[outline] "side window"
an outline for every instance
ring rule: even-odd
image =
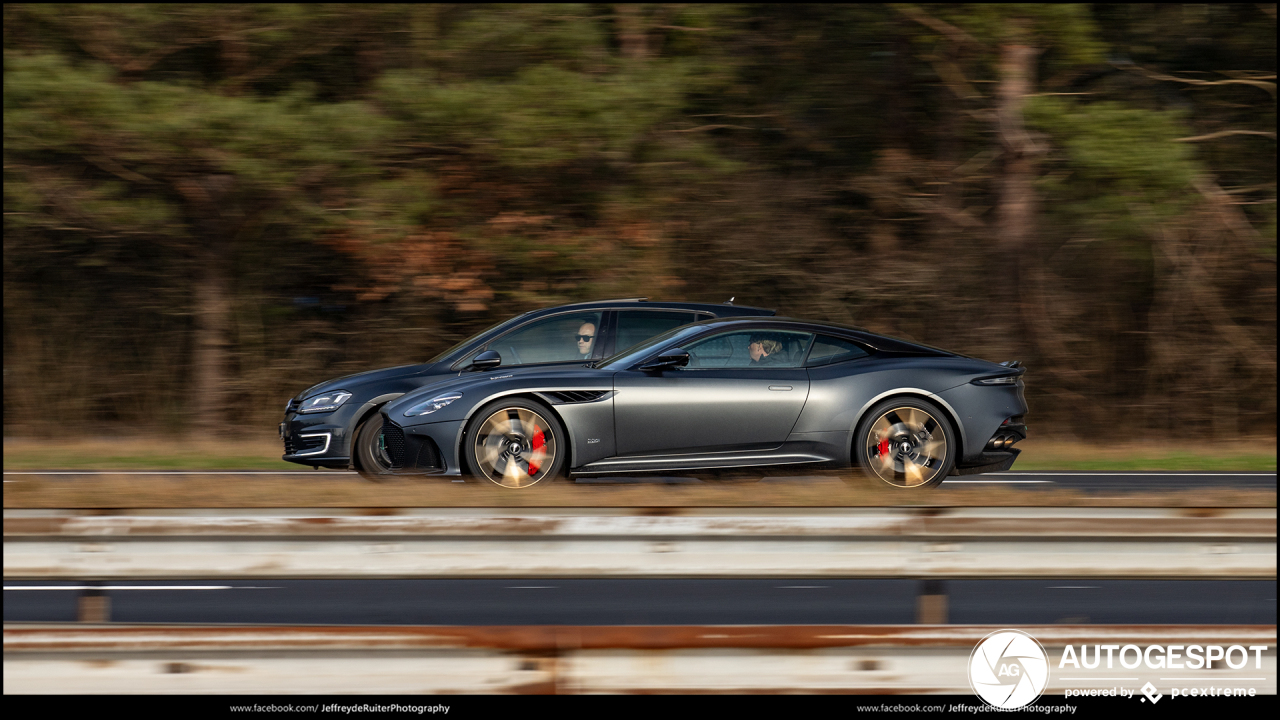
[[[695,314],[689,312],[625,310],[617,312],[615,348],[619,352],[675,328],[695,321]]]
[[[869,355],[866,351],[854,343],[838,338],[820,335],[816,340],[810,353],[806,365],[811,367],[854,359]]]
[[[601,319],[601,312],[584,312],[553,316],[522,327],[489,342],[486,349],[497,351],[502,357],[502,365],[507,366],[536,363],[582,360],[586,361],[598,357],[596,338]]]
[[[740,331],[716,335],[691,344],[685,347],[691,356],[687,368],[746,368],[769,367],[800,367],[814,335],[807,333],[771,331]]]

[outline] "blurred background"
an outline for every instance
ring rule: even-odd
[[[1023,359],[1034,431],[1089,438],[1275,436],[1276,409],[1276,5],[1250,4],[872,5],[4,5],[4,435],[98,434],[113,428],[273,436],[286,399],[309,385],[347,372],[422,361],[474,332],[525,310],[580,300],[630,296],[771,306],[783,315],[848,323],[996,361]]]

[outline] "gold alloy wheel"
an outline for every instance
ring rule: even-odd
[[[476,431],[473,442],[474,455],[479,472],[492,482],[507,488],[521,488],[530,486],[544,479],[556,464],[558,447],[551,423],[536,412],[523,407],[508,407],[499,409],[483,421]]]
[[[880,416],[867,431],[865,453],[870,469],[882,480],[897,487],[917,487],[929,484],[943,469],[948,450],[946,433],[943,425],[927,411],[916,407],[904,406],[891,409]]]

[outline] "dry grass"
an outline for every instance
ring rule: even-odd
[[[1069,470],[1094,471],[1143,471],[1276,472],[1276,437],[1243,438],[1231,441],[1211,440],[1156,440],[1102,444],[1072,440],[1050,439],[1032,437],[1018,444],[1023,451],[1014,467],[1014,471]]]
[[[319,471],[311,475],[189,476],[143,476],[126,474],[94,476],[17,476],[5,485],[4,508],[243,508],[328,507],[382,509],[418,507],[630,507],[653,508],[702,507],[1044,506],[1201,507],[1276,507],[1276,492],[1220,488],[1173,492],[1131,492],[1123,485],[1105,493],[1062,490],[1033,490],[992,487],[945,488],[917,493],[901,492],[860,479],[850,484],[837,477],[817,476],[812,479],[732,485],[697,483],[576,484],[560,483],[517,491],[505,490],[489,484],[455,483],[440,479],[405,479],[383,484],[370,483],[353,474]]]
[[[916,505],[929,506],[1043,506],[1276,507],[1275,491],[1206,489],[1172,492],[1132,492],[1119,480],[1114,491],[1094,492],[986,487],[945,488],[921,493],[906,493],[860,479],[847,484],[851,474],[816,476],[811,480],[728,485],[695,482],[614,484],[558,484],[512,492],[488,484],[456,483],[441,478],[405,478],[378,485],[349,473],[320,470],[295,474],[304,468],[280,461],[275,441],[210,441],[180,444],[152,438],[82,440],[50,446],[41,440],[5,440],[5,469],[78,469],[121,470],[119,474],[88,476],[7,476],[4,495],[4,508],[146,508],[319,507],[387,508],[422,507],[827,507]],[[1101,448],[1076,442],[1033,439],[1025,442],[1017,470],[1077,470],[1082,462],[1103,464],[1096,469],[1135,470],[1275,470],[1274,439],[1190,449],[1182,443],[1159,443]],[[131,475],[129,469],[171,470],[278,469],[296,473],[276,475]]]
[[[126,436],[78,439],[54,442],[43,439],[21,438],[6,438],[4,442],[4,470],[47,470],[70,469],[114,470],[299,470],[300,466],[280,460],[282,449],[280,442],[273,437],[225,439],[182,439]]]

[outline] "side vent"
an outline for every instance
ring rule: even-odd
[[[418,454],[416,465],[418,470],[440,470],[444,469],[444,464],[442,460],[441,454],[435,442],[430,437],[423,437],[421,447]]]
[[[578,403],[597,401],[610,391],[604,390],[592,390],[590,391],[562,391],[545,393],[546,395],[561,403]]]

